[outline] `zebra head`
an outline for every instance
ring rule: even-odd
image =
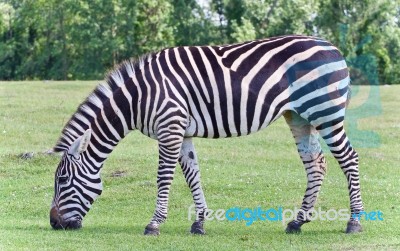
[[[100,177],[99,171],[93,173],[93,168],[89,168],[90,164],[86,160],[87,153],[86,150],[89,144],[91,135],[91,130],[89,129],[81,136],[75,140],[64,154],[57,168],[55,175],[55,192],[50,212],[50,224],[55,229],[77,229],[81,227],[82,220],[89,210],[93,202],[102,192],[102,183]]]

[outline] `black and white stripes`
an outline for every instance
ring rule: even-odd
[[[349,76],[345,61],[336,48],[322,39],[302,36],[283,36],[274,38],[224,46],[178,47],[166,49],[143,57],[137,62],[131,60],[124,62],[108,75],[104,84],[99,85],[81,105],[65,127],[55,150],[66,152],[56,174],[56,189],[52,209],[52,225],[64,227],[70,220],[65,215],[81,220],[90,208],[85,201],[92,202],[101,191],[100,168],[119,141],[132,130],[136,129],[159,142],[159,167],[157,180],[158,188],[156,209],[152,219],[146,229],[145,234],[159,234],[159,226],[167,217],[169,190],[173,177],[176,163],[180,162],[187,182],[191,190],[199,217],[192,227],[192,233],[203,233],[204,212],[207,207],[200,181],[200,171],[191,137],[220,138],[247,135],[266,127],[283,114],[291,129],[301,158],[306,169],[308,183],[302,207],[306,212],[313,209],[326,169],[326,164],[318,139],[320,134],[340,164],[349,182],[351,212],[359,212],[363,210],[360,193],[357,154],[351,146],[343,128],[344,117],[349,90]],[[296,220],[289,224],[287,232],[299,231],[302,224],[308,221],[304,215],[299,214]],[[360,231],[360,224],[352,218],[347,232]],[[70,210],[61,210],[59,204],[71,204],[78,205]],[[64,176],[72,181],[67,187],[59,186]],[[91,198],[77,201],[77,197]],[[70,150],[73,145],[83,146],[77,148]],[[79,186],[80,182],[87,185]],[[80,201],[82,206],[78,209]]]

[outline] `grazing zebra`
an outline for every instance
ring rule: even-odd
[[[197,217],[191,228],[191,233],[204,234],[204,216],[207,206],[201,184],[199,167],[192,137],[221,138],[247,135],[264,128],[283,115],[293,134],[300,157],[306,170],[308,182],[300,211],[295,219],[285,228],[288,233],[299,232],[302,225],[310,220],[310,212],[314,207],[327,167],[318,138],[322,137],[337,160],[347,179],[349,192],[351,214],[363,212],[360,189],[357,153],[352,147],[343,129],[345,110],[349,97],[349,74],[345,61],[337,49],[328,42],[318,38],[293,35],[222,46],[198,46],[169,48],[146,56],[137,61],[129,60],[121,64],[106,77],[105,83],[98,86],[80,106],[63,130],[62,135],[54,149],[64,154],[55,174],[55,193],[50,212],[50,223],[54,229],[80,228],[82,220],[96,198],[103,191],[100,176],[101,167],[118,142],[134,129],[158,141],[159,161],[157,180],[158,189],[155,212],[144,233],[151,235],[159,235],[159,226],[167,217],[168,197],[176,166],[179,161],[195,203]],[[356,217],[351,217],[347,225],[347,233],[360,232],[362,227]]]

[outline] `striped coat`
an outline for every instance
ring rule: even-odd
[[[348,140],[343,127],[346,106],[348,99],[350,78],[345,61],[338,50],[328,42],[318,38],[302,36],[284,36],[224,46],[202,46],[169,48],[143,57],[138,61],[129,60],[120,65],[108,75],[104,84],[99,85],[87,99],[83,102],[67,124],[54,150],[66,153],[56,172],[55,195],[51,209],[51,223],[54,228],[64,228],[68,226],[80,227],[82,219],[102,189],[99,173],[104,162],[121,139],[132,130],[136,129],[159,142],[158,193],[155,212],[144,234],[159,234],[159,226],[167,217],[169,190],[174,174],[176,163],[180,163],[189,187],[192,192],[198,216],[191,229],[192,233],[204,233],[203,224],[207,207],[200,180],[200,170],[191,137],[221,138],[247,135],[264,128],[283,115],[292,131],[300,157],[306,169],[308,182],[301,209],[296,219],[288,224],[287,232],[299,232],[302,224],[308,222],[326,171],[326,164],[318,138],[322,137],[339,163],[348,180],[351,213],[360,213],[363,209],[359,185],[358,156]],[[348,223],[347,232],[361,232],[361,226],[356,218],[351,218]],[[74,192],[82,199],[74,201]],[[74,167],[83,170],[79,173],[73,172]],[[82,185],[77,189],[77,183]]]

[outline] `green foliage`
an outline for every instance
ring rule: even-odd
[[[398,10],[400,5],[400,1],[380,0],[353,1],[341,0],[327,0],[321,2],[320,10],[316,20],[316,24],[320,29],[319,34],[328,39],[338,46],[350,63],[355,59],[359,61],[363,57],[373,58],[373,60],[366,60],[363,68],[353,67],[355,71],[367,73],[376,68],[377,74],[378,82],[382,84],[395,84],[399,83],[400,78],[393,78],[393,76],[398,76],[398,70],[400,66],[398,58],[400,46],[399,39],[399,15]],[[355,79],[361,83],[365,82],[360,79]],[[357,75],[353,70],[351,75]]]
[[[367,0],[363,1],[331,0],[212,0],[205,1],[191,0],[97,0],[90,1],[70,0],[0,0],[0,79],[6,80],[41,79],[101,79],[106,71],[123,60],[166,47],[185,45],[223,44],[287,34],[303,34],[319,36],[330,41],[339,48],[348,60],[354,84],[370,84],[366,73],[372,70],[377,73],[376,80],[381,84],[393,84],[400,83],[400,17],[400,0]],[[366,57],[374,60],[362,62]]]
[[[235,20],[232,21],[232,32],[231,37],[236,41],[234,42],[239,42],[252,40],[256,38],[256,31],[250,20],[247,19],[242,17],[239,22]]]
[[[173,28],[167,24],[172,11],[172,5],[169,1],[165,0],[147,0],[145,1],[138,1],[137,6],[137,18],[135,21],[134,26],[136,29],[135,36],[135,40],[140,43],[138,45],[139,50],[139,54],[156,50],[160,48],[168,46],[173,44]]]
[[[199,4],[194,0],[178,0],[173,2],[173,11],[168,25],[174,29],[173,35],[174,39],[174,43],[169,44],[169,46],[174,45],[180,46],[191,45],[201,45],[210,44],[214,42],[215,38],[212,32],[214,28],[212,23],[210,19],[206,18],[206,14]]]

